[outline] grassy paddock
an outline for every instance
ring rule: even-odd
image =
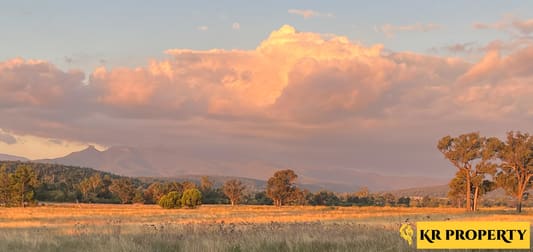
[[[0,251],[414,251],[398,236],[398,229],[401,223],[407,219],[412,222],[424,220],[507,220],[532,221],[533,215],[528,212],[518,215],[511,210],[499,209],[484,209],[476,214],[466,213],[461,209],[443,208],[401,208],[379,207],[284,207],[278,208],[270,206],[213,206],[205,205],[195,210],[187,209],[166,210],[152,205],[135,205],[56,204],[32,208],[0,208]]]

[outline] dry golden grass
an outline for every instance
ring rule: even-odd
[[[180,209],[170,210],[151,205],[53,204],[44,206],[28,208],[0,208],[0,251],[198,251],[412,251],[397,234],[400,223],[407,219],[412,222],[424,220],[520,220],[529,221],[533,220],[533,214],[528,212],[518,215],[511,210],[501,209],[484,209],[477,213],[465,213],[463,209],[449,208],[340,207],[308,206],[291,206],[278,208],[271,206],[246,206],[204,205],[197,209]]]
[[[233,207],[225,205],[204,205],[197,209],[163,209],[155,205],[120,205],[88,204],[54,204],[45,206],[22,208],[1,208],[0,228],[11,227],[40,227],[44,226],[51,227],[68,226],[77,223],[81,224],[104,225],[111,219],[120,219],[122,224],[130,224],[152,222],[167,222],[176,224],[195,223],[208,223],[224,221],[230,223],[237,223],[302,222],[348,220],[357,220],[367,218],[391,217],[425,214],[455,214],[465,212],[461,209],[453,208],[417,208],[371,207],[345,207],[303,206],[285,206],[280,208],[272,206],[237,206]]]

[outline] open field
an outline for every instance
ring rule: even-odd
[[[413,251],[398,235],[398,229],[401,223],[408,218],[412,222],[423,220],[496,220],[510,220],[533,221],[533,213],[514,214],[513,210],[497,209],[486,209],[474,214],[464,213],[462,209],[440,208],[343,207],[286,207],[278,208],[270,206],[202,206],[198,209],[186,209],[166,210],[153,205],[122,205],[57,204],[31,208],[0,208],[0,251]]]

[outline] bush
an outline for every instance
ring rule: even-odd
[[[189,208],[195,208],[200,205],[201,205],[201,200],[202,196],[201,192],[197,189],[193,188],[195,189],[187,189],[183,194],[181,201],[182,205]]]
[[[172,191],[168,193],[168,194],[161,197],[158,203],[161,207],[168,209],[179,208],[181,207],[181,198],[182,198],[180,193],[176,191]]]

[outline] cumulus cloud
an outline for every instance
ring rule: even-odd
[[[401,32],[414,32],[412,31],[421,32],[427,32],[442,29],[442,25],[430,23],[426,24],[420,23],[415,23],[417,24],[399,26],[391,24],[385,24],[381,26],[378,30],[382,32],[388,37],[394,37],[396,33]]]
[[[434,56],[407,52],[388,52],[380,45],[362,45],[342,36],[297,31],[294,27],[286,25],[274,31],[253,50],[206,50],[170,49],[165,52],[168,57],[137,67],[97,68],[89,74],[88,83],[84,84],[84,74],[78,71],[64,71],[45,61],[16,59],[0,62],[0,118],[10,118],[1,122],[0,127],[18,134],[30,134],[55,139],[94,142],[106,145],[129,144],[158,145],[162,139],[185,148],[208,145],[219,140],[220,151],[228,156],[248,154],[271,160],[280,155],[280,145],[284,154],[299,149],[294,155],[309,156],[305,151],[325,153],[332,150],[347,150],[349,162],[330,156],[333,165],[347,166],[352,164],[354,153],[367,153],[368,149],[357,147],[375,145],[376,151],[386,144],[395,149],[393,142],[415,141],[426,149],[441,135],[462,130],[477,130],[481,127],[509,130],[509,124],[522,125],[533,117],[533,64],[533,45],[504,54],[497,48],[488,51],[481,61],[471,63],[459,58]],[[287,156],[283,162],[295,165],[317,161],[294,160]],[[232,144],[240,146],[233,154],[224,151]]]
[[[315,17],[334,17],[334,14],[330,13],[324,13],[313,10],[307,9],[289,9],[288,12],[290,14],[297,15],[302,17],[305,19],[307,19]]]

